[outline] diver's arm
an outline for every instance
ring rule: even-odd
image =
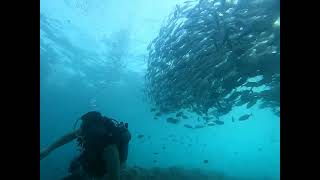
[[[70,142],[76,138],[80,131],[79,129],[77,130],[76,130],[67,134],[66,134],[57,140],[47,148],[43,149],[45,150],[40,151],[40,160],[41,160],[46,157],[49,153],[57,148],[66,144]]]

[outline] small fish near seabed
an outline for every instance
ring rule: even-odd
[[[250,114],[246,114],[242,116],[237,120],[239,121],[244,121],[249,119],[249,117],[253,115],[252,113]]]

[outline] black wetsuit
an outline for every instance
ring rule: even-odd
[[[106,173],[105,163],[100,153],[97,153],[96,158],[88,158],[86,151],[82,151],[78,157],[74,158],[70,165],[69,170],[69,175],[63,178],[63,180],[86,180],[89,174],[97,174],[100,176]],[[115,144],[117,147],[119,152],[120,162],[122,164],[127,160],[128,152],[128,144],[131,138],[130,132],[121,122],[121,126],[116,126],[108,127],[108,132],[112,132],[112,136],[110,138],[110,133],[101,141],[99,140],[101,143],[104,142],[106,148],[108,145]],[[104,117],[107,123],[112,122],[111,119]]]

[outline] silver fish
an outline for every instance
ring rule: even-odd
[[[247,114],[242,116],[237,120],[241,121],[248,120],[250,116],[254,115],[251,113],[252,114]]]

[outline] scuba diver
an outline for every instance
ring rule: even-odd
[[[81,117],[82,122],[79,129],[77,129],[65,135],[60,138],[47,148],[40,151],[40,161],[57,148],[62,146],[77,138],[81,153],[71,163],[69,169],[69,175],[63,178],[63,180],[88,180],[92,179],[111,180],[120,180],[120,167],[123,167],[128,155],[128,144],[131,139],[131,135],[128,129],[128,123],[119,122],[113,119],[101,115],[101,113],[96,111],[92,111],[85,114]],[[78,121],[74,124],[76,125]]]

